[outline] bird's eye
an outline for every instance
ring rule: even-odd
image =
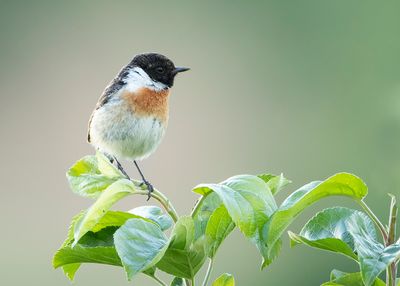
[[[162,67],[157,67],[156,69],[157,73],[161,74],[164,73],[164,68]]]

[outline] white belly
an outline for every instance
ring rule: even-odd
[[[115,102],[111,102],[95,111],[91,122],[90,131],[91,144],[101,151],[118,158],[138,160],[146,158],[156,150],[164,135],[167,123],[163,123],[158,119],[152,116],[140,117],[135,116],[128,107],[119,100]]]

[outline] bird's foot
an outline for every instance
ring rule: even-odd
[[[148,196],[147,200],[148,202],[151,197],[151,194],[154,190],[154,188],[151,183],[146,180],[145,180],[139,185],[141,186],[146,185],[148,192]]]

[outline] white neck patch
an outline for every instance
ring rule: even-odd
[[[155,81],[150,78],[150,77],[142,68],[138,67],[134,67],[129,73],[125,81],[126,81],[126,89],[131,92],[134,92],[141,88],[147,88],[151,89],[155,91],[159,91],[164,90],[168,88],[168,86],[160,82]]]

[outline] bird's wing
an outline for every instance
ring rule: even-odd
[[[127,76],[129,66],[124,66],[118,74],[109,84],[105,89],[99,99],[93,112],[92,113],[88,123],[87,141],[90,143],[90,129],[93,116],[93,115],[96,111],[97,110],[107,103],[113,95],[119,91],[125,84],[126,83],[122,80]]]

